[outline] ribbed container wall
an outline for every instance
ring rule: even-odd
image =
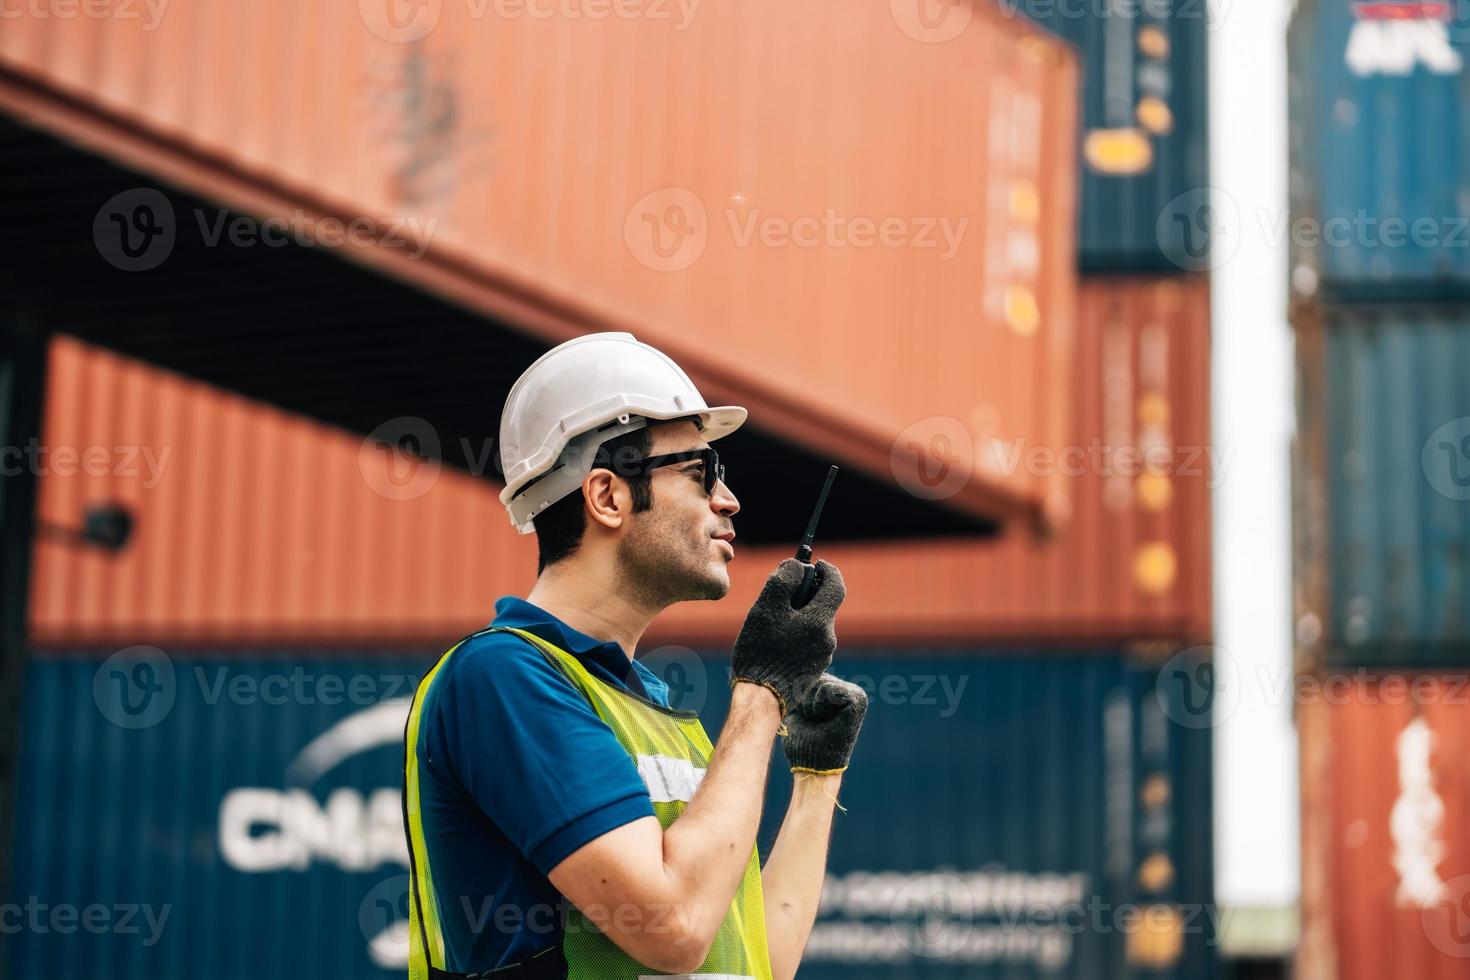
[[[401,907],[407,884],[399,799],[404,697],[433,657],[279,650],[234,652],[133,650],[110,658],[67,653],[30,662],[11,892],[52,908],[67,903],[129,915],[128,929],[23,930],[6,943],[8,975],[176,978],[372,977],[402,975],[406,950]],[[1114,652],[892,648],[840,661],[836,672],[871,690],[872,707],[841,793],[822,905],[801,975],[855,978],[1208,978],[1218,917],[1212,903],[1209,717],[1169,672],[1193,669],[1179,662],[1152,668]],[[672,684],[675,705],[700,711],[709,732],[718,733],[727,705],[727,659],[668,647],[646,661]],[[779,749],[759,842],[769,852],[790,791]]]
[[[1347,663],[1420,665],[1445,662],[1470,663],[1470,388],[1470,308],[1359,305],[1299,311],[1297,321],[1299,390],[1297,579],[1304,638],[1303,667]]]
[[[1465,673],[1395,674],[1371,673],[1299,677],[1297,702],[1302,788],[1303,921],[1297,976],[1304,980],[1377,980],[1387,977],[1445,980],[1465,978],[1470,945],[1463,927],[1464,905],[1470,886],[1470,788],[1463,765],[1470,748],[1470,679]]]
[[[109,555],[47,539],[38,542],[31,612],[33,636],[43,646],[140,642],[185,644],[445,642],[486,623],[497,595],[527,592],[535,578],[535,541],[512,533],[493,486],[446,469],[388,481],[376,449],[359,439],[62,338],[52,351],[49,412],[43,441],[52,454],[40,480],[40,515],[53,525],[75,526],[85,505],[114,498],[136,516],[135,539],[121,554]],[[843,569],[850,595],[841,622],[844,642],[1122,642],[1139,638],[1203,642],[1210,636],[1209,491],[1227,461],[1209,443],[1209,284],[1204,278],[1108,277],[1083,282],[1076,362],[1068,381],[1076,407],[1060,442],[1002,441],[996,456],[1060,479],[1070,513],[1063,531],[1042,542],[1016,532],[994,542],[936,541],[817,548]],[[676,604],[655,622],[651,641],[730,643],[765,577],[787,550],[744,547],[737,538],[731,593],[721,602]],[[106,459],[84,468],[80,459],[92,447],[102,447]],[[740,460],[729,459],[731,485],[740,490]],[[984,436],[952,420],[963,440]],[[76,454],[56,466],[62,446]]]
[[[1202,227],[1194,227],[1194,211],[1204,203],[1210,183],[1208,161],[1208,6],[1203,2],[1075,3],[1064,0],[1000,0],[1004,9],[1017,11],[1076,46],[1083,63],[1078,262],[1083,271],[1196,270],[1206,268]]]
[[[524,588],[535,576],[535,541],[512,532],[492,484],[452,470],[411,472],[394,485],[375,447],[361,439],[65,338],[57,338],[52,347],[37,510],[42,522],[74,528],[87,505],[116,500],[133,514],[136,529],[128,546],[117,555],[44,536],[37,539],[31,602],[32,638],[37,643],[207,642],[213,644],[294,641],[329,644],[435,636],[450,639],[485,623],[496,595]]]
[[[1292,281],[1296,295],[1330,302],[1365,300],[1430,300],[1470,297],[1470,127],[1464,107],[1470,99],[1470,25],[1464,5],[1450,2],[1299,0],[1289,33]]]
[[[575,321],[627,324],[702,380],[721,379],[840,413],[864,437],[863,452],[883,454],[912,423],[951,416],[1005,439],[1057,440],[1067,422],[1075,284],[1077,66],[1066,45],[988,3],[963,4],[939,26],[874,5],[764,1],[696,6],[650,4],[636,16],[544,16],[527,5],[423,4],[404,22],[372,5],[260,0],[241,6],[174,4],[148,29],[116,19],[25,17],[9,20],[0,42],[0,66],[34,79],[137,133],[167,158],[239,178],[317,213],[324,210],[406,224],[429,241],[421,258],[382,248],[374,261],[433,289],[469,278],[501,295],[506,320],[527,308],[580,311]],[[1037,512],[1055,492],[1054,482],[982,456],[975,479]]]
[[[1048,447],[1011,444],[1005,451],[1017,464],[1061,471],[1072,509],[1064,530],[1040,544],[1014,535],[986,547],[961,542],[825,549],[824,555],[842,567],[856,601],[843,606],[843,630],[899,643],[906,634],[952,640],[977,637],[1018,642],[1121,641],[1144,638],[1206,642],[1211,634],[1210,489],[1228,473],[1229,459],[1210,440],[1210,332],[1208,279],[1189,277],[1098,277],[1082,280],[1077,360],[1072,377],[1077,407],[1067,441]],[[714,616],[714,606],[688,606],[689,615]]]
[[[1108,651],[960,650],[905,648],[845,659],[833,671],[870,691],[870,709],[842,793],[828,864],[827,884],[800,975],[813,978],[1168,977],[1207,980],[1214,975],[1220,912],[1213,899],[1212,756],[1208,700],[1196,702],[1195,663],[1183,655],[1159,669]],[[774,841],[790,792],[779,752],[760,834],[763,847]],[[726,685],[711,684],[709,724],[722,715]]]

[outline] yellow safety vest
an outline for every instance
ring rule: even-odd
[[[529,641],[582,692],[628,753],[648,788],[655,815],[665,830],[683,813],[707,768],[714,749],[696,714],[666,708],[595,678],[575,656],[529,632],[507,627],[491,627],[492,631],[511,632]],[[405,735],[405,815],[411,855],[409,980],[428,980],[456,976],[445,971],[445,953],[419,803],[416,747],[423,699],[440,672],[459,646],[450,650],[419,684],[410,712]],[[743,878],[706,959],[692,977],[771,980],[758,850],[753,847]],[[551,949],[518,967],[491,973],[491,977],[548,976],[559,972],[563,958],[569,980],[630,980],[667,975],[636,962],[575,908],[567,908],[559,957]]]

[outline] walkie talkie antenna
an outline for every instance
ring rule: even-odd
[[[831,465],[812,515],[796,552],[796,557],[805,562],[809,562],[811,557],[811,547],[820,518],[829,492],[838,470],[837,465]]]
[[[793,594],[792,601],[793,608],[800,608],[808,602],[816,589],[816,567],[811,563],[812,543],[829,492],[838,470],[837,465],[831,465],[811,518],[795,554],[796,559],[806,565],[802,580]]]

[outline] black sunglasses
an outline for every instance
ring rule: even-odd
[[[711,448],[701,449],[651,456],[629,461],[618,461],[614,467],[615,471],[627,476],[647,474],[652,469],[692,460],[700,460],[703,464],[703,486],[707,494],[712,494],[716,481],[725,481],[725,466],[720,463],[717,452]]]

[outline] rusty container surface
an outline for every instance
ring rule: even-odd
[[[426,3],[404,12],[391,4],[260,2],[174,4],[145,21],[18,17],[0,35],[0,97],[22,80],[43,90],[27,103],[43,121],[60,95],[144,141],[137,159],[202,193],[299,203],[306,216],[363,213],[399,231],[400,248],[378,247],[370,262],[402,276],[555,336],[573,323],[629,327],[673,356],[718,397],[731,385],[811,407],[796,438],[820,442],[822,421],[835,416],[863,435],[856,449],[871,468],[894,447],[895,467],[908,472],[927,462],[901,434],[931,417],[953,417],[983,436],[973,478],[1009,515],[1063,510],[1055,481],[1005,467],[986,452],[990,437],[1055,442],[1069,415],[1075,276],[1077,58],[1061,41],[986,2],[958,4],[937,21],[920,17],[920,4],[631,4],[606,17],[508,3]],[[208,222],[178,215],[179,236],[206,235]]]
[[[133,542],[118,556],[80,549],[49,538],[39,541],[32,601],[33,632],[41,645],[135,642],[238,644],[284,641],[311,643],[447,643],[490,620],[496,596],[529,591],[535,576],[535,539],[514,534],[491,485],[460,474],[384,457],[377,445],[64,338],[53,348],[39,508],[44,521],[75,526],[87,505],[115,498],[132,510],[138,524]],[[1005,442],[995,454],[1019,467],[1059,470],[1074,510],[1063,531],[1039,543],[1018,532],[987,543],[924,541],[817,549],[842,568],[850,591],[840,619],[843,643],[1003,641],[1053,642],[1204,641],[1210,636],[1209,486],[1213,475],[1209,439],[1209,286],[1203,278],[1088,279],[1082,291],[1075,414],[1061,443]],[[652,624],[648,642],[729,643],[769,571],[789,550],[745,547],[737,538],[731,592],[723,601],[676,604]],[[729,478],[739,494],[738,467]]]
[[[1470,787],[1463,764],[1470,749],[1470,684],[1465,673],[1389,674],[1360,670],[1353,673],[1305,673],[1297,679],[1297,716],[1301,743],[1303,928],[1296,974],[1304,980],[1378,980],[1385,977],[1413,977],[1417,980],[1461,980],[1470,970],[1470,937],[1465,920],[1470,884]]]

